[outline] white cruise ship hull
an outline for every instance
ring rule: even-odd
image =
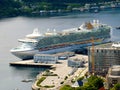
[[[43,54],[52,54],[60,52],[69,51],[71,50],[71,47],[63,47],[65,48],[61,48],[49,50],[44,51],[34,50],[18,51],[11,51],[12,54],[19,58],[23,60],[32,59],[34,55],[38,53]]]
[[[11,51],[12,54],[21,59],[25,60],[29,59],[32,59],[35,53],[38,53],[38,50],[27,50],[23,51]]]

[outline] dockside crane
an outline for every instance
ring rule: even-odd
[[[91,51],[92,56],[91,54],[92,64],[92,72],[93,76],[95,73],[95,63],[94,59],[95,61],[94,56],[94,37],[91,37],[92,49],[91,47],[92,51],[91,49],[92,53]]]

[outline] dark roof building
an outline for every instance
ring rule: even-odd
[[[93,47],[89,48],[88,53],[89,68],[89,72],[92,72],[94,68],[94,73],[100,75],[106,75],[107,72],[109,68],[110,67],[114,65],[120,65],[120,47],[118,47],[119,45],[116,46],[115,44],[111,43],[106,43],[108,44],[103,44],[95,46],[94,45],[94,49]]]

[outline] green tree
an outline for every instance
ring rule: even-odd
[[[19,13],[19,9],[21,6],[20,2],[13,0],[0,0],[0,18],[4,17],[17,16]]]
[[[103,79],[97,76],[95,76],[91,75],[89,79],[88,77],[88,84],[92,84],[93,85],[98,89],[102,87],[103,87]]]
[[[82,86],[82,90],[97,90],[102,87],[103,87],[103,79],[99,78],[101,77],[91,75],[88,79],[88,82],[84,84],[86,85]]]
[[[76,80],[79,81],[80,81],[84,79],[84,76],[80,77]]]
[[[95,84],[91,83],[86,83],[82,88],[82,90],[98,90],[98,88],[93,85]]]
[[[116,83],[118,84],[115,84],[113,88],[110,90],[120,90],[120,83]]]
[[[47,10],[45,11],[51,10],[55,10],[68,11],[72,10],[74,8],[78,8],[83,6],[87,3],[93,3],[106,2],[115,1],[113,0],[0,0],[0,18],[9,17],[18,16],[22,15],[21,16],[27,15],[25,16],[29,16],[32,15],[33,17],[33,13],[37,13],[39,16],[39,11],[42,10]]]
[[[69,85],[65,85],[61,88],[59,89],[61,90],[75,90]]]

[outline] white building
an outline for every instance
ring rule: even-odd
[[[107,76],[107,80],[108,88],[115,86],[113,85],[119,83],[120,83],[120,65],[115,65],[110,68],[109,69]]]
[[[57,63],[58,59],[58,56],[54,55],[46,54],[37,54],[35,55],[34,56],[34,62],[36,63],[40,63],[53,64]]]
[[[84,66],[83,65],[83,61],[79,59],[72,59],[68,60],[68,66],[71,67],[76,67],[76,68]]]

